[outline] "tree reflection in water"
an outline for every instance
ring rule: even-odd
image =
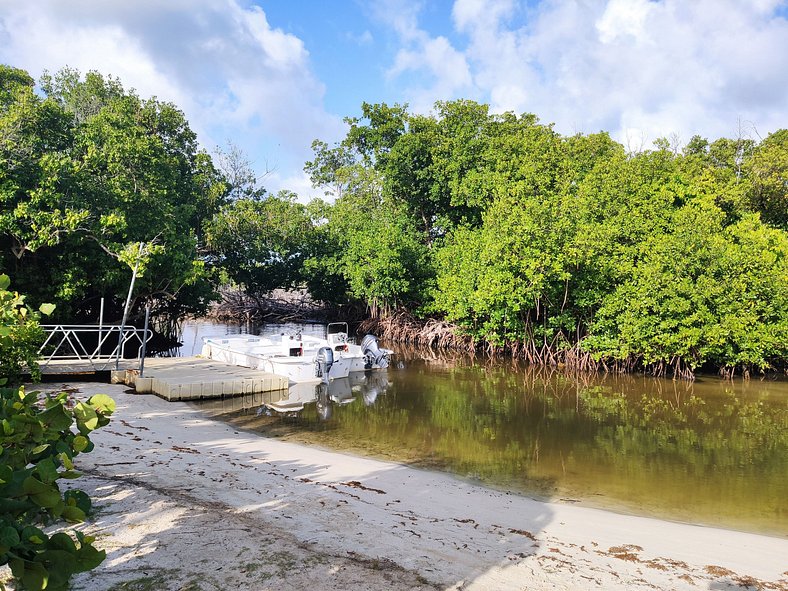
[[[369,372],[358,384],[336,380],[327,386],[312,384],[303,395],[292,391],[278,401],[257,399],[250,408],[293,405],[287,412],[258,417],[234,403],[220,411],[225,419],[254,428],[269,436],[285,437],[452,472],[495,486],[553,498],[560,498],[660,516],[783,534],[788,533],[788,513],[783,503],[788,494],[788,383],[752,381],[727,382],[712,378],[686,382],[636,376],[574,375],[485,358],[397,350],[398,365],[385,372]]]

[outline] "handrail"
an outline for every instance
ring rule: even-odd
[[[55,325],[40,325],[46,335],[45,341],[38,351],[41,358],[40,366],[45,367],[52,361],[63,360],[87,363],[95,370],[105,370],[119,358],[124,358],[123,353],[129,345],[136,346],[136,356],[129,358],[141,360],[141,353],[144,349],[144,345],[152,338],[152,331],[148,329],[139,329],[133,326],[99,325],[79,325],[57,324]]]

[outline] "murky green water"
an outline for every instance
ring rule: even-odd
[[[233,423],[269,435],[372,455],[454,473],[490,485],[520,492],[659,517],[788,536],[788,381],[723,381],[710,377],[692,383],[632,376],[574,376],[525,368],[516,364],[397,350],[397,362],[389,370],[318,386],[299,386],[286,395],[266,395],[202,403],[202,409]]]

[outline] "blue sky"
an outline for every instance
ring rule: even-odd
[[[436,100],[467,98],[490,104],[493,111],[532,112],[564,134],[606,131],[631,149],[648,148],[657,137],[671,137],[681,144],[697,133],[711,139],[744,135],[757,139],[788,124],[788,0],[374,0],[133,0],[0,0],[0,62],[26,69],[35,77],[67,66],[114,75],[140,94],[174,102],[183,110],[208,152],[231,141],[246,152],[268,190],[293,189],[304,199],[315,194],[302,170],[314,138],[334,143],[344,137],[343,117],[358,115],[361,102],[408,103],[413,111],[427,114]]]

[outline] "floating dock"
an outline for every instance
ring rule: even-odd
[[[206,399],[237,395],[287,390],[289,385],[288,378],[271,373],[237,366],[199,357],[175,357],[171,358],[146,358],[142,378],[136,368],[112,372],[112,381],[116,383],[123,382],[135,388],[138,394],[153,393],[169,401]]]

